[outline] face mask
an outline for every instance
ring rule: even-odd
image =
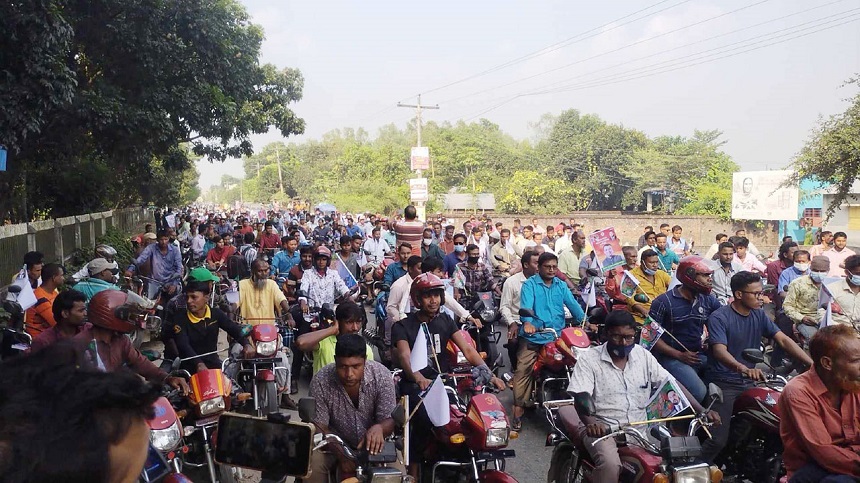
[[[657,272],[657,270],[655,270],[648,268],[643,267],[643,272],[648,275],[651,276],[655,275]]]
[[[476,264],[479,260],[479,257],[474,257],[468,256],[467,259],[468,263],[472,264]]]
[[[810,264],[808,263],[795,263],[794,266],[795,269],[800,272],[805,272],[810,269]]]
[[[465,250],[465,245],[455,245],[454,247],[454,251],[460,253],[464,252]]]
[[[812,271],[809,275],[811,280],[815,283],[821,283],[822,279],[827,274],[823,272],[819,272]]]
[[[609,353],[612,357],[619,358],[625,358],[629,356],[636,344],[626,345],[617,345],[612,343],[608,341],[606,346]]]
[[[423,243],[425,246],[429,246],[431,244],[432,240],[431,238],[423,238]]]
[[[852,275],[850,278],[850,283],[855,286],[860,286],[860,275]]]

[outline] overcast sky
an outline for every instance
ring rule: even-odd
[[[548,112],[556,114],[571,107],[644,132],[649,135],[692,135],[694,129],[722,129],[727,151],[745,171],[785,167],[807,138],[818,117],[843,112],[857,87],[839,87],[860,68],[860,0],[665,0],[590,2],[570,0],[496,1],[328,1],[242,0],[254,22],[262,25],[266,33],[261,62],[300,68],[305,80],[304,99],[291,107],[306,120],[306,133],[287,142],[315,138],[337,127],[363,127],[373,135],[379,126],[393,122],[402,128],[415,111],[394,107],[398,101],[413,103],[420,92],[424,103],[441,105],[439,111],[426,111],[425,119],[441,122],[487,118],[518,139],[532,136],[529,124]],[[201,187],[219,183],[222,174],[242,175],[241,160],[201,164]],[[281,137],[273,131],[252,138],[257,149]],[[459,82],[505,64],[503,68]]]

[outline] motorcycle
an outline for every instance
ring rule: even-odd
[[[497,347],[502,332],[495,330],[495,323],[502,317],[498,308],[499,304],[493,292],[479,292],[473,296],[463,299],[463,307],[471,307],[471,315],[481,321],[482,327],[470,325],[469,332],[477,343],[477,350],[486,352],[488,364],[492,369],[503,366],[502,356]]]
[[[336,324],[335,311],[331,304],[323,304],[321,308],[314,307],[310,307],[308,313],[302,315],[309,328],[309,332],[314,332],[318,330],[323,330]],[[307,352],[303,354],[303,364],[310,371],[313,365],[313,352]]]
[[[10,314],[10,318],[6,326],[3,327],[2,334],[2,341],[0,341],[0,359],[4,360],[10,357],[22,354],[28,350],[32,344],[32,336],[25,331],[24,324],[24,311],[17,300],[22,288],[16,285],[9,285],[8,290],[7,297],[2,304],[3,310]]]
[[[180,417],[174,408],[174,402],[178,395],[178,391],[172,390],[154,402],[153,409],[154,417],[146,421],[150,428],[150,443],[154,449],[160,452],[171,474],[182,475],[182,458],[188,450],[188,446],[184,442],[185,433],[192,431],[192,428],[183,428]],[[151,481],[148,474],[145,470],[140,477],[145,482]]]
[[[533,367],[534,387],[531,399],[540,405],[549,400],[567,399],[566,390],[570,381],[574,366],[579,356],[585,351],[589,350],[592,344],[588,335],[582,327],[567,327],[562,330],[560,335],[552,328],[545,328],[535,332],[553,334],[554,341],[543,345]],[[533,310],[521,308],[518,314],[522,317],[535,317]]]
[[[511,429],[505,409],[497,398],[491,385],[484,386],[483,393],[465,402],[458,396],[455,389],[446,384],[445,389],[449,397],[450,421],[445,426],[434,428],[430,443],[422,455],[409,455],[407,449],[405,457],[407,464],[412,456],[418,459],[424,477],[420,481],[450,481],[501,482],[516,483],[516,479],[505,471],[505,460],[515,457],[514,449],[506,449],[510,440],[517,438],[518,434]],[[404,448],[409,448],[409,432],[407,416],[410,412],[407,401],[404,397],[404,402],[396,408],[392,416],[397,424],[404,427]]]
[[[126,277],[126,283],[125,290],[129,297],[129,301],[136,303],[142,307],[146,313],[137,319],[137,328],[128,335],[135,348],[139,349],[145,342],[160,340],[160,335],[162,323],[163,307],[170,298],[163,289],[163,284],[159,281],[138,275],[133,277]]]
[[[749,362],[767,364],[771,372],[767,375],[767,379],[744,391],[735,401],[731,420],[730,433],[727,444],[715,459],[715,465],[725,465],[727,475],[736,475],[739,481],[744,479],[765,483],[776,483],[786,474],[782,458],[783,446],[779,431],[780,419],[778,404],[780,395],[787,382],[786,378],[778,374],[774,368],[765,362],[762,351],[755,349],[747,349],[742,352],[742,357]]]
[[[544,402],[543,406],[552,430],[547,437],[546,446],[554,446],[547,478],[548,483],[590,482],[595,465],[579,434],[578,423],[580,419],[577,413],[593,417],[610,426],[610,432],[590,444],[594,445],[609,438],[616,439],[622,466],[619,481],[635,483],[658,482],[708,482],[719,483],[722,479],[722,472],[715,466],[710,466],[701,460],[701,444],[696,434],[702,428],[707,428],[710,424],[703,415],[679,416],[621,425],[616,421],[596,415],[592,396],[586,393],[578,393],[571,399]],[[674,432],[664,426],[652,424],[668,420],[678,420],[690,419],[686,434]],[[715,402],[723,400],[721,390],[711,383],[705,415]],[[658,447],[634,427],[652,423],[650,435],[660,442]]]
[[[235,377],[242,388],[253,395],[255,413],[259,417],[264,417],[268,414],[278,412],[280,396],[290,388],[286,387],[278,388],[275,371],[289,371],[289,364],[286,359],[283,367],[276,365],[277,356],[290,349],[282,344],[282,332],[290,328],[278,317],[273,323],[261,323],[252,327],[250,331],[250,337],[255,349],[255,357],[236,359],[232,354],[222,363],[222,370],[226,370],[227,365],[238,364],[239,368]]]

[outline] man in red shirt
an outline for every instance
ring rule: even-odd
[[[780,433],[784,446],[783,458],[790,483],[822,482],[829,483],[855,482],[860,476],[860,337],[852,326],[834,325],[820,329],[810,342],[810,351],[814,364],[812,369],[790,381],[783,391],[778,403],[781,417]]]
[[[280,249],[281,245],[280,241],[280,237],[275,230],[273,224],[270,220],[265,223],[265,231],[261,236],[259,241],[261,250],[273,250]],[[272,251],[269,255],[273,255]]]
[[[62,340],[68,339],[75,336],[86,326],[87,307],[86,306],[87,298],[85,294],[73,289],[61,292],[55,299],[52,308],[53,315],[56,325],[35,337],[30,348],[31,352],[35,352]]]

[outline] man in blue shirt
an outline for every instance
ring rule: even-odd
[[[796,250],[793,255],[793,265],[783,270],[779,277],[778,287],[777,291],[783,299],[787,294],[788,285],[794,280],[804,275],[808,275],[811,261],[809,252],[805,250]]]
[[[412,248],[410,244],[406,243],[402,243],[398,248],[398,253],[399,259],[398,263],[393,263],[388,266],[383,277],[383,284],[390,286],[401,277],[407,274],[407,270],[406,263],[408,259],[412,254]]]
[[[88,277],[74,286],[74,289],[79,291],[85,295],[87,304],[91,300],[94,295],[105,290],[121,290],[115,283],[114,273],[118,273],[118,266],[116,262],[109,262],[104,258],[96,258],[87,264]]]
[[[347,235],[351,237],[355,235],[359,235],[364,239],[364,233],[361,227],[355,224],[353,218],[349,217],[351,218],[347,218],[347,225],[346,229]]]
[[[151,261],[151,278],[161,283],[163,288],[167,290],[168,294],[172,295],[178,290],[181,279],[183,266],[180,251],[175,245],[171,244],[167,232],[162,230],[157,235],[157,243],[148,245],[126,270],[126,276],[131,278],[136,268]]]
[[[760,276],[748,271],[740,271],[731,278],[731,288],[734,299],[729,305],[722,307],[711,314],[708,321],[710,351],[705,372],[705,380],[719,386],[723,393],[723,401],[714,403],[713,409],[719,413],[721,420],[730,421],[735,399],[755,381],[763,381],[765,377],[761,370],[755,368],[755,364],[744,360],[741,355],[745,349],[760,347],[762,337],[771,338],[795,360],[807,366],[812,366],[812,360],[791,338],[786,335],[769,319],[761,308],[762,304],[763,288]],[[711,428],[712,437],[702,444],[702,458],[709,463],[719,454],[728,440],[730,423]]]
[[[272,260],[270,269],[272,274],[282,274],[285,278],[292,267],[300,264],[300,255],[298,251],[298,240],[290,236],[284,236],[281,240],[283,250],[275,254]]]
[[[520,327],[518,335],[520,339],[517,357],[517,369],[513,380],[514,390],[513,416],[512,428],[518,431],[521,427],[521,418],[524,412],[525,403],[532,393],[534,383],[533,366],[543,345],[554,341],[555,337],[552,332],[542,332],[546,328],[553,328],[558,336],[566,325],[565,320],[564,307],[568,308],[574,320],[580,323],[584,320],[584,312],[573,296],[567,285],[556,277],[558,266],[558,259],[556,255],[547,252],[540,255],[538,262],[538,273],[524,282],[521,291],[519,308],[533,311],[534,317],[520,317]]]
[[[660,268],[671,274],[673,270],[677,267],[680,262],[678,255],[667,247],[667,235],[660,233],[656,235],[656,246],[655,251],[657,252],[660,264]]]
[[[465,250],[466,246],[466,235],[458,232],[453,238],[454,250],[443,258],[443,269],[449,278],[452,277],[456,268],[459,263],[466,261],[467,255]]]
[[[707,394],[707,388],[699,376],[708,361],[702,347],[702,336],[706,322],[711,314],[722,306],[711,293],[713,268],[703,259],[697,256],[684,257],[678,266],[677,277],[681,284],[656,297],[650,306],[649,317],[667,330],[668,334],[658,339],[652,351],[660,364],[688,389],[695,399],[701,402]]]

